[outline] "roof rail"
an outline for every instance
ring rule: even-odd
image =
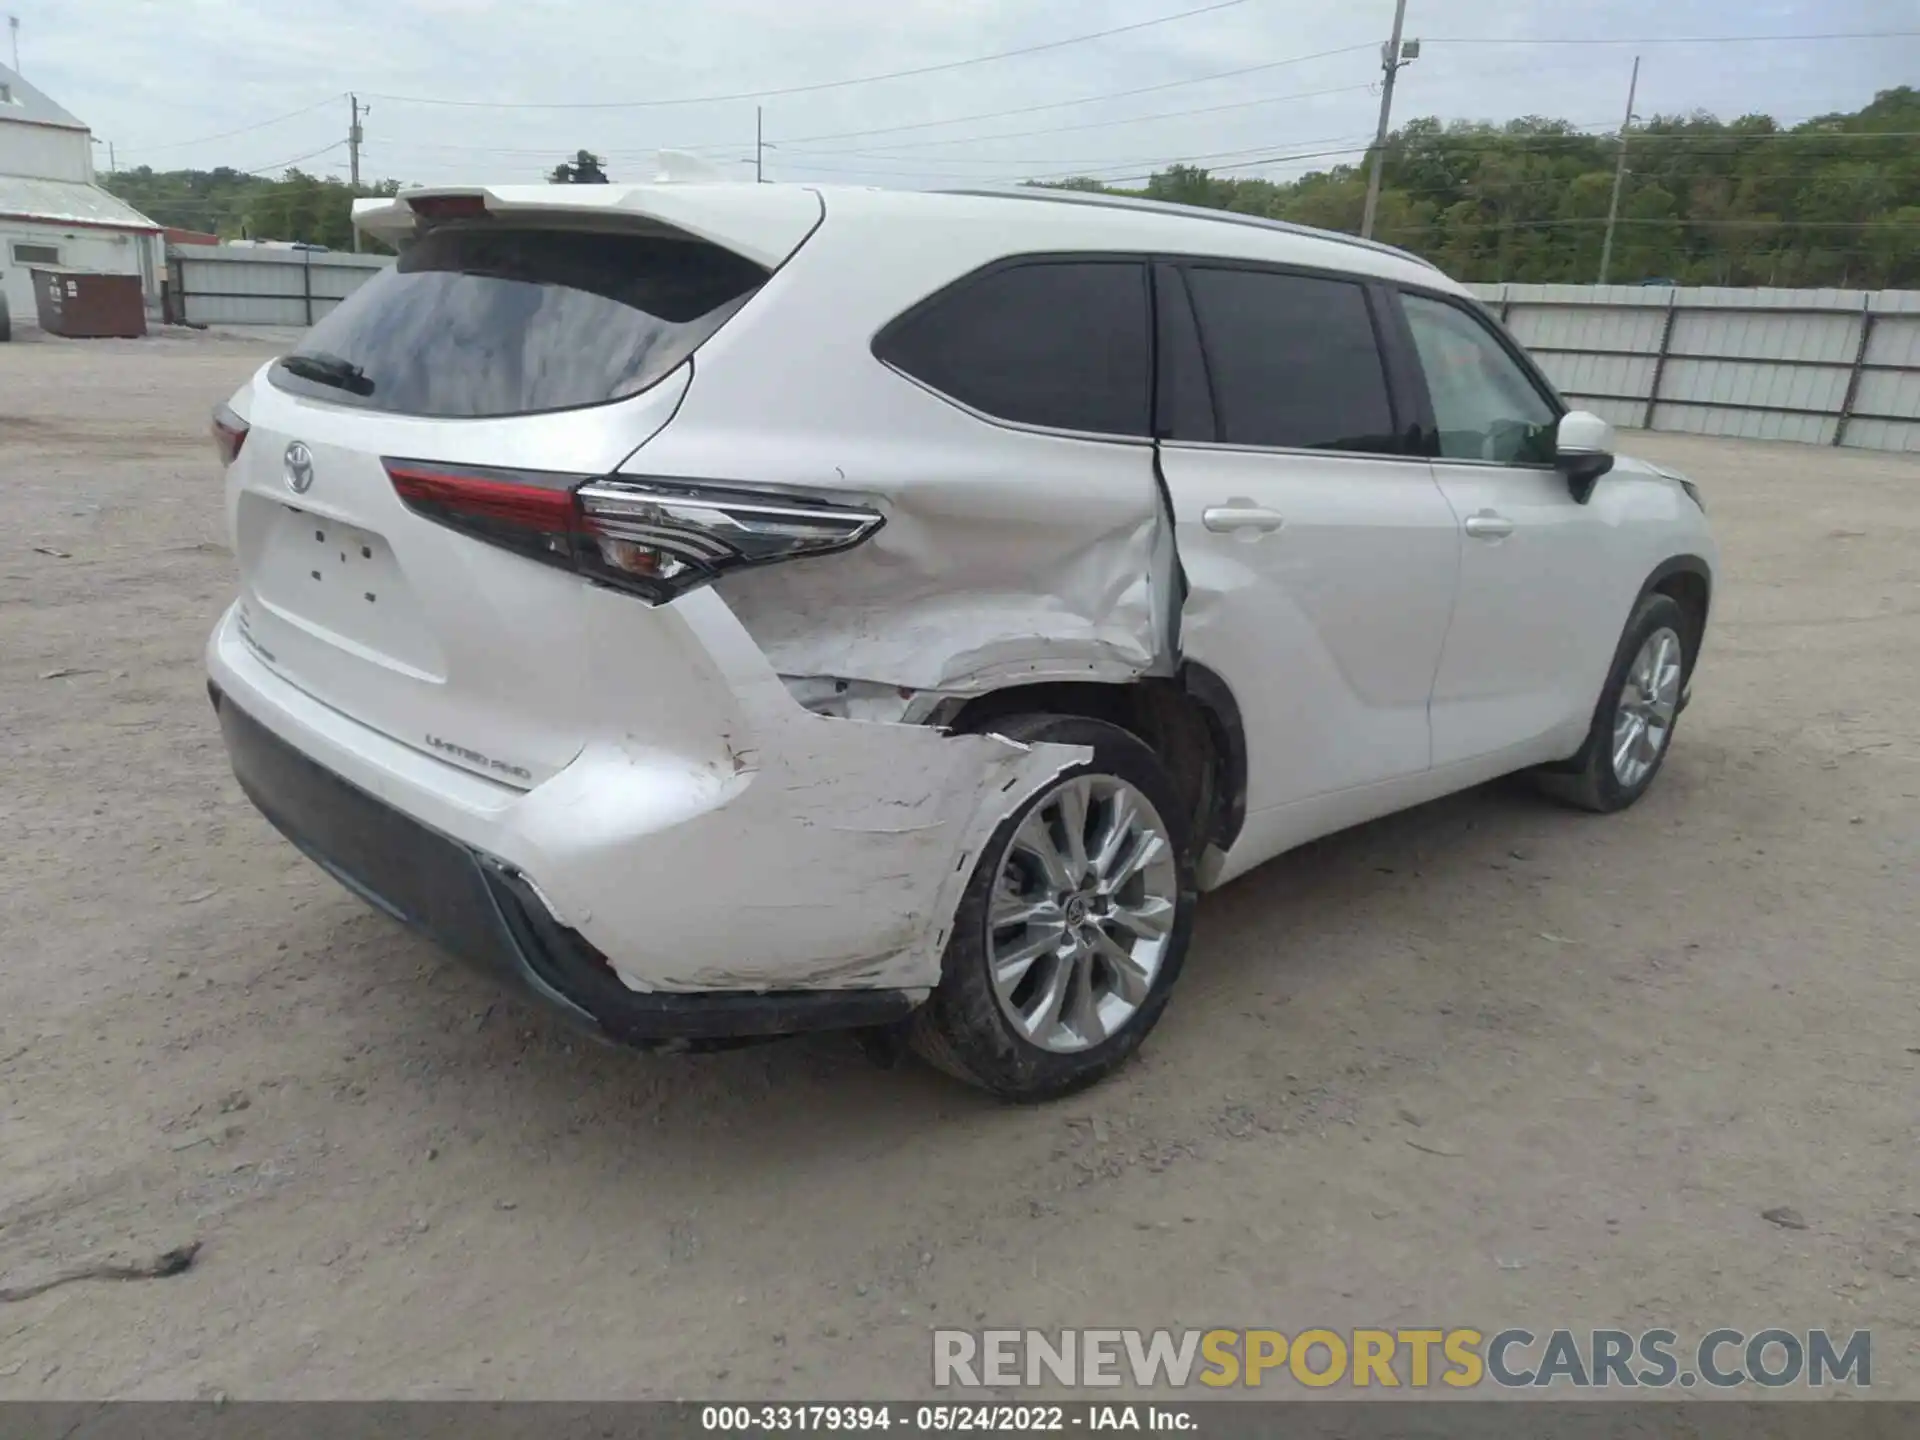
[[[1273,230],[1300,236],[1337,242],[1394,256],[1437,271],[1438,267],[1427,259],[1394,246],[1344,233],[1275,219],[1210,208],[1107,193],[1065,190],[1042,186],[1010,186],[944,190],[939,193],[967,196],[1033,200],[1165,214]]]

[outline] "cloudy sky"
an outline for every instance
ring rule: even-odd
[[[421,182],[533,180],[581,146],[608,157],[613,178],[646,178],[658,148],[691,149],[744,178],[751,174],[756,102],[764,107],[768,178],[921,186],[1078,174],[1125,180],[1182,159],[1238,175],[1286,175],[1355,158],[1370,136],[1378,106],[1379,46],[1391,27],[1390,0],[639,0],[3,0],[0,10],[19,15],[22,73],[113,143],[120,165],[280,170],[291,160],[322,174],[346,175],[347,91],[369,104],[362,174]],[[1633,55],[1643,56],[1638,113],[1763,111],[1789,121],[1864,104],[1878,88],[1920,83],[1920,38],[1805,40],[1794,43],[1671,43],[1681,37],[1806,36],[1836,32],[1920,32],[1917,0],[1410,0],[1406,34],[1424,40],[1423,55],[1401,73],[1394,115],[1488,118],[1551,114],[1597,130],[1618,124]]]

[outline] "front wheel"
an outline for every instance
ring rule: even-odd
[[[1005,1099],[1032,1102],[1061,1097],[1098,1080],[1125,1062],[1158,1020],[1184,961],[1197,897],[1186,820],[1177,790],[1154,752],[1133,734],[1107,723],[1076,717],[1029,715],[995,721],[992,731],[1021,743],[1085,746],[1091,758],[1068,769],[1001,823],[983,851],[962,898],[943,960],[942,979],[911,1027],[914,1048],[938,1068]]]
[[[1677,601],[1657,592],[1642,599],[1629,620],[1584,746],[1565,770],[1537,772],[1538,782],[1550,795],[1576,807],[1602,813],[1621,810],[1637,801],[1650,787],[1668,753],[1692,660],[1685,637],[1691,630]]]

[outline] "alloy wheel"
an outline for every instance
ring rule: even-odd
[[[1679,637],[1672,628],[1661,627],[1647,637],[1628,670],[1614,718],[1612,749],[1613,774],[1620,785],[1629,790],[1640,784],[1655,766],[1672,732],[1681,686],[1683,653]]]
[[[1063,780],[1027,813],[1001,858],[987,919],[992,988],[1005,1016],[1028,1042],[1057,1054],[1094,1047],[1125,1025],[1146,1001],[1165,956],[1179,901],[1177,861],[1161,815],[1141,791],[1115,776],[1092,774]]]

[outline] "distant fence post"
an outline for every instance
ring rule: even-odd
[[[1656,354],[1641,429],[1653,430],[1656,408],[1660,400],[1660,388],[1670,349],[1672,337],[1679,311],[1677,289],[1670,289],[1667,308],[1662,327],[1658,350]]]
[[[1872,308],[1872,293],[1863,295],[1859,339],[1836,421],[1832,445],[1837,447],[1842,446],[1856,400],[1873,330],[1876,314]]]
[[[305,325],[310,329],[314,322],[311,261],[312,251],[302,250],[303,295],[305,316]]]

